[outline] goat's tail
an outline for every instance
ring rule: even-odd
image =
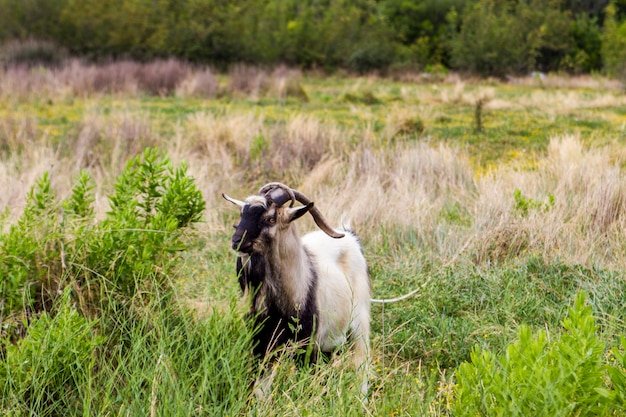
[[[372,304],[373,303],[383,303],[381,304],[393,303],[401,301],[410,297],[415,294],[420,290],[423,288],[419,287],[406,294],[399,297],[394,298],[390,299],[371,299]]]
[[[357,234],[354,228],[352,227],[350,219],[346,219],[343,215],[340,220],[340,224],[339,228],[340,230],[351,234],[357,237]]]

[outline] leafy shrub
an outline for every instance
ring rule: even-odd
[[[91,308],[106,304],[118,296],[132,297],[137,294],[167,288],[167,279],[175,254],[186,247],[184,238],[187,228],[201,219],[205,203],[192,178],[188,176],[186,163],[175,169],[169,160],[154,149],[147,149],[143,154],[129,161],[125,170],[118,179],[111,199],[111,208],[105,220],[98,224],[93,217],[93,200],[91,180],[85,172],[81,173],[68,199],[59,203],[55,197],[48,174],[44,175],[28,194],[26,208],[16,224],[12,225],[6,234],[0,234],[0,274],[3,278],[0,284],[0,315],[5,316],[32,308],[38,311],[47,310],[59,290],[72,283],[82,308]]]
[[[570,28],[575,46],[569,52],[562,62],[563,69],[578,73],[588,72],[601,70],[602,66],[601,46],[602,44],[600,27],[596,17],[591,17],[588,15],[584,14],[576,17],[572,22]]]
[[[92,219],[94,213],[92,205],[94,202],[94,197],[92,193],[94,187],[89,176],[86,171],[81,171],[69,197],[62,204],[66,217],[73,219]]]
[[[84,243],[88,246],[86,266],[90,267],[82,272],[88,282],[99,286],[114,285],[109,290],[124,296],[131,297],[137,294],[166,288],[168,275],[174,255],[186,247],[184,242],[185,228],[201,220],[205,203],[192,178],[186,175],[187,165],[183,162],[179,168],[173,168],[169,159],[161,155],[156,149],[148,148],[143,154],[130,160],[115,184],[115,192],[110,198],[111,209],[104,220],[95,231],[90,241]]]
[[[604,370],[603,363],[604,344],[596,335],[597,329],[590,305],[586,305],[584,292],[580,292],[577,296],[573,307],[569,309],[568,317],[563,320],[564,333],[551,338],[543,330],[533,335],[529,327],[524,325],[520,328],[517,341],[509,346],[503,354],[497,355],[485,350],[474,349],[471,354],[471,362],[461,364],[456,373],[457,383],[453,407],[454,415],[461,416],[483,415],[488,416],[523,416],[534,415],[567,416],[573,415],[584,416],[602,415],[606,410],[602,395]]]
[[[12,312],[20,311],[34,299],[43,299],[35,296],[38,290],[43,286],[55,286],[54,281],[51,277],[58,273],[59,267],[57,259],[60,259],[58,241],[60,229],[56,221],[58,203],[51,188],[50,177],[46,172],[29,192],[23,213],[15,224],[11,225],[7,233],[0,235],[0,284],[0,317],[5,316]]]
[[[251,377],[250,335],[238,314],[224,316],[215,312],[203,321],[173,300],[169,279],[174,273],[176,255],[187,246],[188,227],[201,219],[205,203],[184,163],[175,168],[169,159],[155,149],[149,149],[130,161],[116,183],[106,218],[99,223],[94,220],[92,180],[86,172],[80,173],[69,197],[63,201],[56,200],[47,173],[30,192],[25,213],[1,238],[0,265],[2,275],[17,278],[3,281],[2,294],[4,308],[15,316],[6,321],[5,311],[1,312],[0,367],[0,414],[63,416],[67,415],[146,414],[172,415],[184,407],[200,414],[242,414]],[[34,287],[49,295],[46,307],[35,306],[33,300],[43,299],[36,292],[25,296]],[[7,331],[20,326],[20,333]]]
[[[352,52],[347,61],[347,67],[350,69],[359,73],[367,73],[375,70],[386,69],[392,63],[394,58],[393,51],[393,46],[389,43],[383,42],[379,40],[374,40],[376,41],[366,43],[357,48]]]
[[[515,47],[519,42],[516,38],[518,34],[508,29],[512,26],[509,15],[499,16],[496,12],[493,2],[487,1],[478,1],[467,9],[461,20],[459,33],[453,36],[450,43],[451,49],[452,64],[456,67],[464,68],[472,72],[486,74],[498,71],[498,66],[506,72],[520,60],[520,49]],[[457,26],[459,18],[455,13],[450,13],[451,25]],[[504,49],[502,45],[508,45]]]

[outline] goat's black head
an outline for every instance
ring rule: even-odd
[[[241,221],[235,226],[236,230],[232,237],[232,245],[233,249],[249,254],[255,251],[262,251],[265,244],[270,243],[276,234],[277,230],[286,229],[290,223],[310,211],[315,222],[325,233],[334,238],[342,238],[344,234],[336,232],[326,221],[310,199],[298,191],[294,190],[283,184],[274,182],[267,184],[259,190],[259,194],[248,197],[245,201],[236,200],[222,193],[225,199],[241,208]],[[293,207],[296,200],[304,206]],[[287,201],[291,203],[286,206]]]
[[[314,206],[313,202],[293,208],[293,201],[289,193],[281,189],[274,189],[265,193],[248,197],[245,201],[233,199],[223,193],[224,198],[240,207],[241,211],[241,217],[239,222],[235,227],[235,231],[232,236],[232,248],[240,252],[249,254],[256,251],[262,251],[275,237],[277,231],[288,227],[290,223],[308,212]],[[284,204],[291,200],[291,205]]]

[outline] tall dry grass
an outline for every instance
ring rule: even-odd
[[[0,98],[23,100],[41,98],[58,99],[76,97],[90,97],[104,94],[127,95],[145,94],[163,96],[176,95],[182,97],[212,98],[225,95],[242,96],[258,99],[267,96],[283,99],[291,97],[304,101],[309,100],[301,84],[301,71],[280,66],[272,70],[266,70],[255,67],[240,65],[234,66],[225,80],[216,72],[207,66],[199,66],[175,59],[162,59],[144,63],[126,60],[113,61],[99,64],[92,64],[76,59],[65,59],[55,66],[10,65],[0,69]]]
[[[16,214],[24,204],[25,193],[45,170],[49,170],[54,184],[66,193],[80,169],[87,169],[98,182],[96,211],[103,214],[107,209],[106,192],[128,159],[148,146],[160,146],[176,161],[186,160],[207,202],[207,230],[223,232],[227,226],[223,217],[231,215],[231,208],[220,199],[221,191],[242,197],[255,192],[266,181],[284,181],[308,194],[331,221],[349,220],[371,248],[381,244],[392,230],[397,250],[402,250],[404,233],[411,232],[415,237],[411,243],[417,250],[426,251],[444,262],[462,251],[468,261],[480,263],[500,262],[530,253],[574,263],[612,267],[625,267],[626,205],[626,181],[619,165],[623,157],[607,148],[586,148],[577,136],[553,137],[546,155],[537,157],[534,170],[523,170],[511,165],[501,165],[486,173],[476,172],[466,153],[446,145],[415,141],[395,142],[381,145],[374,132],[324,123],[310,116],[293,115],[283,124],[267,123],[261,115],[196,113],[185,118],[169,138],[159,131],[147,115],[136,109],[126,109],[105,114],[96,110],[86,113],[63,149],[50,145],[34,121],[2,119],[0,134],[5,152],[0,161],[0,176],[3,189],[0,204]],[[314,228],[307,219],[303,229]],[[516,189],[523,201],[515,200]],[[525,200],[529,207],[519,207]]]
[[[19,213],[27,191],[44,171],[50,171],[54,185],[66,193],[80,169],[87,169],[96,180],[96,212],[102,214],[107,210],[106,193],[128,159],[150,145],[164,149],[175,161],[186,160],[207,202],[207,231],[224,232],[232,209],[220,199],[221,191],[242,197],[256,191],[264,182],[283,181],[309,194],[332,222],[348,219],[372,248],[391,238],[398,252],[407,244],[444,262],[462,252],[467,262],[492,263],[531,253],[575,263],[613,267],[623,267],[626,186],[620,166],[626,154],[605,148],[586,148],[577,136],[562,136],[553,138],[546,154],[537,156],[532,171],[508,165],[497,166],[487,173],[476,171],[464,150],[430,142],[417,130],[409,132],[410,140],[396,135],[419,122],[419,114],[428,114],[430,101],[467,103],[479,96],[494,96],[491,88],[466,91],[466,84],[458,82],[434,91],[417,107],[392,106],[385,130],[376,133],[369,123],[350,126],[334,124],[309,115],[294,113],[277,122],[266,120],[263,112],[200,112],[183,117],[172,129],[166,130],[141,109],[128,107],[109,112],[99,108],[97,96],[62,144],[52,144],[34,117],[10,115],[0,118],[0,176],[3,189],[0,204],[12,213]],[[108,92],[133,95],[143,90],[158,94],[182,94],[212,96],[221,89],[216,75],[207,69],[198,70],[173,61],[148,64],[118,62],[96,67],[75,61],[56,69],[14,67],[6,69],[0,79],[0,97],[5,99],[98,94]],[[259,95],[272,79],[277,97],[286,97],[286,79],[298,79],[300,73],[281,68],[273,72],[236,66],[228,82],[236,94]],[[593,105],[569,93],[540,91],[521,98],[522,104],[491,100],[489,105],[506,106],[520,105],[552,110],[557,102],[567,102],[566,110]],[[149,91],[136,74],[161,73]],[[622,97],[606,93],[611,104],[622,103]],[[303,228],[315,227],[307,219]]]
[[[611,268],[623,267],[626,224],[624,205],[626,198],[626,183],[614,153],[607,149],[586,149],[575,135],[552,138],[548,153],[536,161],[537,170],[521,171],[515,167],[503,165],[486,174],[476,174],[468,157],[462,151],[443,145],[430,145],[422,142],[400,143],[388,148],[361,147],[343,155],[321,161],[294,185],[313,198],[324,213],[336,223],[342,218],[349,220],[372,248],[382,244],[389,231],[409,231],[418,237],[412,244],[445,262],[463,252],[469,262],[494,263],[533,253],[548,259],[556,258],[565,262]],[[525,209],[515,198],[516,189],[529,206]],[[401,251],[404,242],[400,232],[395,243]]]

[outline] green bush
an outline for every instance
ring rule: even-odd
[[[567,56],[562,60],[562,69],[576,73],[588,73],[594,71],[598,71],[602,69],[601,40],[601,33],[597,18],[583,14],[575,18],[572,22],[570,28],[574,43]]]
[[[522,324],[516,342],[508,346],[505,352],[498,355],[486,350],[474,349],[471,354],[471,362],[461,364],[457,371],[453,410],[455,416],[527,416],[531,415],[560,416],[595,416],[606,414],[606,403],[601,393],[604,388],[604,368],[603,364],[604,344],[596,335],[597,329],[591,307],[585,304],[585,293],[581,291],[577,296],[573,307],[569,309],[568,317],[563,320],[564,333],[552,337],[542,330],[533,336],[529,327]]]
[[[513,1],[479,0],[422,0],[418,1],[388,0],[373,1],[363,0],[344,1],[240,0],[229,2],[214,0],[122,0],[118,2],[90,0],[0,0],[0,43],[20,39],[16,60],[56,64],[65,49],[72,54],[95,59],[126,57],[145,61],[170,57],[205,63],[224,69],[235,63],[270,65],[284,64],[308,68],[336,69],[340,67],[362,72],[392,68],[414,69],[436,64],[488,75],[505,75],[510,72],[567,70],[572,72],[593,71],[601,68],[601,58],[607,62],[613,59],[604,48],[600,51],[599,24],[603,21],[602,8],[607,2],[576,2],[560,0],[527,0]],[[625,6],[623,0],[615,0],[614,5],[616,22],[623,18]],[[32,48],[24,39],[39,39],[37,48]],[[447,17],[457,16],[452,25]]]
[[[365,73],[380,69],[385,69],[390,66],[394,58],[393,47],[390,43],[386,43],[378,41],[364,43],[352,52],[347,61],[348,68],[359,73]]]
[[[148,297],[156,291],[166,290],[169,284],[168,277],[177,253],[186,248],[185,237],[191,225],[200,221],[205,205],[202,195],[193,181],[186,173],[187,165],[183,162],[179,168],[172,167],[171,162],[156,150],[148,148],[143,154],[129,161],[124,171],[117,180],[114,193],[110,198],[110,210],[103,221],[86,236],[75,242],[83,248],[73,253],[85,254],[71,263],[77,267],[76,274],[85,279],[81,289],[87,290],[90,285],[109,294],[116,294],[124,298],[137,296]],[[107,297],[96,296],[93,302],[106,301]]]
[[[60,248],[59,244],[60,230],[57,220],[58,203],[52,190],[48,173],[45,173],[28,193],[24,210],[17,222],[9,227],[8,232],[0,235],[0,278],[0,317],[4,317],[13,312],[22,311],[24,306],[29,304],[34,300],[39,302],[46,298],[43,294],[36,295],[43,288],[56,290],[54,275],[58,277],[60,266]]]
[[[539,69],[543,70],[558,69],[560,56],[566,53],[572,43],[569,30],[571,17],[552,2],[546,2],[539,0],[521,1],[513,5],[492,0],[479,0],[468,8],[461,17],[451,12],[449,19],[452,26],[459,25],[460,30],[452,34],[450,41],[452,63],[455,67],[479,74],[503,76],[509,73],[521,73]]]
[[[80,415],[176,415],[181,410],[200,415],[242,415],[252,374],[251,335],[244,324],[242,315],[214,312],[202,319],[174,298],[170,280],[176,273],[176,259],[189,243],[189,227],[201,219],[205,203],[184,163],[175,168],[169,159],[153,148],[130,160],[115,184],[110,200],[110,210],[102,222],[94,219],[92,180],[86,172],[80,173],[69,197],[62,202],[56,199],[47,173],[42,177],[29,193],[24,214],[1,238],[0,266],[3,279],[0,321],[0,414],[56,416]]]
[[[3,278],[0,284],[0,316],[18,314],[25,309],[47,310],[58,292],[71,283],[82,308],[90,310],[108,304],[113,299],[126,300],[138,294],[148,295],[167,288],[167,280],[177,253],[186,247],[185,237],[191,225],[200,221],[205,205],[203,198],[187,171],[186,163],[175,169],[169,160],[154,149],[147,149],[143,154],[132,159],[118,179],[111,199],[111,208],[102,222],[97,223],[94,218],[91,180],[85,172],[81,173],[68,199],[60,202],[56,199],[47,173],[42,177],[29,193],[23,215],[4,234],[0,234],[0,274]]]

